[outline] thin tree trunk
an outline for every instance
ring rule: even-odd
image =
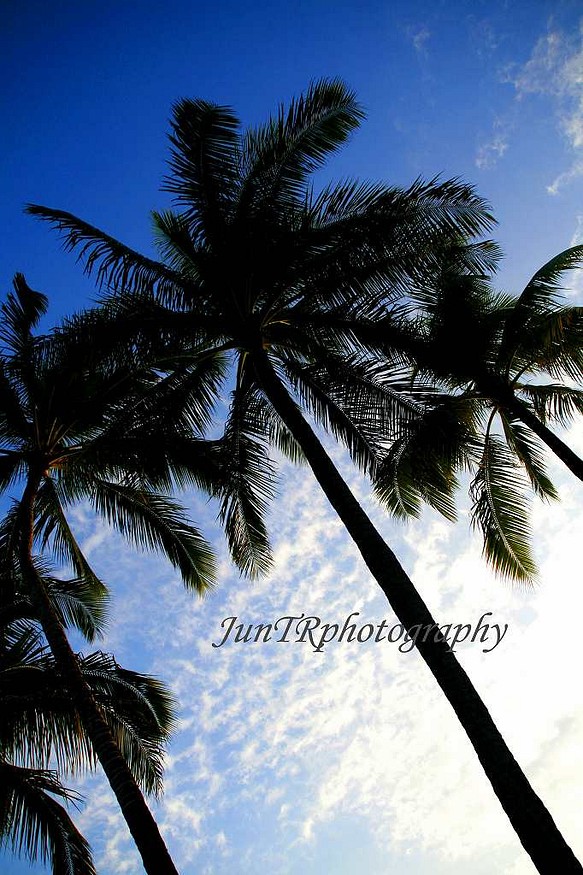
[[[561,835],[550,814],[532,788],[495,725],[488,711],[465,672],[442,637],[437,641],[430,635],[416,638],[416,646],[453,708],[472,744],[494,790],[521,842],[541,875],[581,875],[583,868]],[[254,353],[255,368],[265,394],[302,449],[321,487],[359,549],[366,564],[383,591],[401,623],[412,634],[421,626],[439,628],[413,584],[391,550],[378,533],[341,477],[311,428],[277,376],[266,354]]]
[[[85,731],[115,795],[134,841],[142,858],[145,871],[150,875],[178,875],[156,823],[133,776],[114,739],[107,723],[94,700],[92,693],[79,668],[78,662],[55,612],[47,590],[34,565],[33,557],[34,505],[42,475],[30,473],[20,505],[21,528],[20,535],[19,560],[23,577],[30,584],[31,595],[47,641],[77,708]]]
[[[510,397],[503,399],[503,406],[529,427],[570,470],[579,479],[583,482],[583,460],[575,453],[534,414],[523,401],[512,394]]]

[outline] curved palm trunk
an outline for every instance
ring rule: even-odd
[[[109,727],[102,715],[82,674],[64,631],[55,613],[48,593],[34,566],[33,559],[34,503],[42,475],[30,474],[20,505],[22,524],[19,554],[19,560],[23,576],[29,583],[32,597],[47,641],[77,708],[84,728],[115,795],[134,841],[142,858],[145,871],[150,875],[179,875],[167,849],[154,819],[135,780],[112,735]]]
[[[530,428],[569,469],[579,479],[583,482],[583,460],[546,426],[540,420],[528,407],[523,401],[513,395],[509,398],[503,400],[504,406],[514,415]]]
[[[517,763],[468,677],[443,638],[439,641],[416,639],[416,646],[453,708],[472,744],[491,784],[524,847],[541,875],[583,873],[583,868],[569,848],[550,815]],[[312,430],[274,371],[265,353],[255,353],[254,358],[255,368],[265,394],[302,449],[321,487],[359,549],[366,564],[383,591],[401,623],[411,632],[420,625],[438,629],[437,625],[413,584],[391,550],[378,533],[339,474]]]

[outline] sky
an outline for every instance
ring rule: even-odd
[[[92,301],[96,290],[50,230],[21,212],[27,201],[69,210],[147,254],[152,252],[149,212],[169,203],[159,189],[168,155],[167,132],[172,103],[183,97],[199,97],[234,106],[245,126],[259,122],[316,78],[339,75],[355,90],[368,115],[359,130],[321,178],[357,177],[408,186],[416,177],[458,176],[474,184],[499,220],[495,235],[505,254],[498,287],[517,294],[542,262],[583,238],[583,14],[579,2],[426,2],[216,2],[8,2],[0,3],[1,283],[5,294],[16,270],[50,296],[52,322]],[[180,724],[168,751],[164,797],[153,809],[182,875],[249,874],[266,868],[278,875],[397,873],[404,875],[531,875],[534,871],[493,795],[465,736],[420,658],[398,642],[332,642],[316,653],[310,642],[220,643],[228,616],[252,625],[303,614],[341,625],[352,614],[357,626],[398,623],[308,471],[284,462],[270,521],[276,564],[267,580],[242,580],[228,561],[214,507],[195,494],[183,496],[192,517],[211,538],[220,556],[219,585],[203,602],[188,594],[163,559],[133,552],[83,505],[72,511],[73,521],[90,558],[113,592],[111,623],[100,648],[113,651],[122,665],[155,674],[169,683],[180,701]],[[482,560],[480,539],[469,531],[467,494],[460,493],[460,520],[455,527],[429,512],[407,526],[389,519],[370,497],[370,489],[336,446],[328,445],[342,472],[405,567],[440,624],[490,624],[489,639],[459,644],[456,651],[513,752],[575,851],[583,858],[579,813],[583,808],[583,697],[578,670],[583,603],[580,554],[581,486],[556,462],[550,468],[562,496],[553,506],[533,503],[532,518],[539,577],[535,587],[516,587],[495,577]],[[92,844],[99,874],[140,873],[141,865],[107,786],[98,775],[76,779],[87,801],[75,819]],[[7,875],[45,871],[0,853],[0,870]],[[583,454],[583,424],[575,424],[564,438]],[[583,305],[583,277],[572,275],[568,295]],[[494,626],[507,631],[495,647]]]

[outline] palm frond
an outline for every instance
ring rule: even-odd
[[[0,698],[4,715],[0,727],[0,746],[3,754],[28,767],[47,768],[51,761],[56,761],[58,770],[76,771],[96,766],[96,757],[64,680],[53,658],[42,643],[38,630],[21,623],[5,626],[0,637]],[[109,654],[97,652],[89,655],[77,657],[79,668],[101,713],[108,724],[136,780],[146,792],[160,793],[163,762],[163,747],[174,727],[176,717],[175,702],[165,687],[157,679],[122,668]]]
[[[92,642],[98,637],[102,637],[106,626],[109,600],[104,592],[96,590],[93,584],[89,584],[85,578],[64,580],[53,577],[48,581],[48,592],[60,622],[66,628],[74,627],[83,635],[88,642]]]
[[[0,448],[0,493],[5,492],[25,471],[25,464],[23,454],[19,452],[4,451]]]
[[[186,513],[182,507],[164,496],[151,491],[127,485],[108,482],[95,477],[92,502],[96,510],[124,536],[134,543],[137,547],[154,549],[163,553],[180,573],[185,586],[203,594],[214,585],[215,568],[213,552],[198,530],[185,521]]]
[[[502,342],[503,347],[508,348],[513,346],[514,338],[525,324],[529,324],[533,316],[539,316],[553,310],[557,307],[560,296],[560,290],[559,281],[565,273],[579,266],[583,259],[583,244],[562,251],[546,263],[533,275],[516,301],[513,313],[509,317],[506,325]]]
[[[479,470],[471,485],[473,504],[471,513],[473,526],[480,529],[484,537],[483,554],[494,570],[504,576],[517,580],[532,581],[537,570],[531,554],[528,529],[528,508],[521,482],[520,472],[507,446],[497,437],[487,432]]]
[[[137,782],[145,792],[160,795],[162,788],[164,745],[176,725],[176,704],[166,687],[157,679],[120,667],[110,655],[98,652],[81,659],[80,666],[104,717],[110,728],[121,752]]]
[[[21,768],[0,759],[0,828],[1,844],[9,848],[18,856],[23,855],[32,862],[40,860],[43,864],[49,862],[52,868],[53,875],[96,875],[90,849],[86,840],[77,829],[66,810],[53,796],[69,802],[78,803],[80,797],[73,791],[64,786],[55,772],[43,770]]]
[[[339,148],[358,125],[364,114],[353,93],[338,79],[315,81],[299,99],[292,100],[287,108],[280,106],[277,117],[272,117],[265,125],[247,132],[243,139],[242,150],[243,179],[239,203],[239,215],[242,221],[250,213],[260,211],[265,218],[281,216],[289,209],[305,201],[305,184],[309,175],[321,167],[327,157]]]
[[[131,289],[141,293],[156,293],[171,299],[180,294],[181,280],[176,274],[164,265],[142,255],[86,222],[65,211],[53,209],[39,205],[28,204],[25,211],[47,222],[58,231],[62,238],[65,251],[75,252],[87,275],[94,277],[98,286],[121,292]]]
[[[289,430],[282,422],[264,396],[256,395],[249,403],[251,418],[261,423],[260,432],[266,435],[269,445],[277,450],[286,458],[294,464],[305,464],[306,460],[303,451]]]
[[[355,354],[340,355],[321,349],[315,365],[308,365],[295,361],[291,355],[280,356],[281,365],[303,404],[320,425],[329,431],[346,446],[355,464],[365,473],[374,474],[382,442],[390,439],[401,427],[402,423],[419,412],[421,405],[414,397],[409,378],[387,366],[368,361]]]
[[[201,280],[199,264],[204,262],[204,249],[201,253],[202,244],[197,244],[193,238],[192,224],[196,220],[189,221],[188,215],[176,213],[170,210],[158,211],[153,210],[152,215],[154,242],[165,263],[185,279],[188,277],[192,290],[203,290],[204,284]],[[203,233],[199,229],[198,234]]]
[[[540,442],[530,429],[517,420],[500,413],[505,437],[509,448],[521,462],[526,472],[535,493],[544,499],[553,499],[558,500],[559,496],[546,472],[543,447]]]
[[[3,320],[0,329],[0,338],[14,354],[21,355],[25,347],[31,342],[32,332],[41,317],[46,311],[48,304],[48,299],[44,294],[32,290],[28,285],[22,273],[16,273],[13,281],[14,293],[9,293],[5,302],[1,306]]]
[[[339,300],[364,302],[371,310],[411,295],[412,291],[424,288],[436,266],[442,263],[444,249],[454,246],[464,252],[465,270],[472,266],[491,271],[498,260],[498,248],[490,241],[460,246],[460,239],[467,239],[489,227],[492,220],[485,203],[474,194],[472,189],[453,180],[442,182],[436,179],[426,182],[419,180],[407,189],[356,185],[351,192],[349,184],[330,190],[331,210],[345,208],[346,214],[328,222],[326,201],[321,202],[313,219],[314,227],[307,238],[309,259],[298,262],[298,274],[304,274],[302,286],[310,297],[315,293],[322,302]],[[351,194],[355,199],[354,208],[350,201]]]
[[[521,331],[515,335],[511,360],[514,370],[520,369],[521,374],[526,373],[547,372],[555,381],[566,378],[580,382],[583,378],[583,307],[558,307],[552,311],[534,315],[528,322],[521,325]]]
[[[28,436],[30,430],[27,415],[27,393],[20,380],[16,380],[14,374],[9,372],[14,370],[14,360],[7,357],[0,357],[0,442],[9,446],[15,442],[19,443]]]
[[[538,384],[521,384],[517,387],[521,395],[526,396],[537,415],[543,423],[554,421],[565,427],[571,423],[577,413],[583,414],[583,390],[553,383],[536,385]]]
[[[50,546],[57,558],[71,565],[78,579],[86,589],[87,597],[91,592],[97,604],[100,600],[104,605],[107,594],[107,588],[94,571],[78,543],[63,510],[63,504],[70,497],[63,493],[60,483],[49,477],[45,477],[37,494],[36,507],[35,535],[40,541],[42,551]]]
[[[216,494],[220,501],[219,519],[224,528],[232,558],[242,572],[253,577],[267,573],[271,566],[271,550],[265,523],[265,516],[274,491],[274,469],[266,448],[265,435],[266,422],[259,407],[253,403],[253,392],[241,380],[233,393],[229,413],[222,436],[215,449],[222,475]]]
[[[418,415],[405,421],[400,435],[391,444],[376,473],[374,481],[375,492],[391,513],[399,517],[419,516],[423,501],[453,522],[456,518],[454,495],[459,485],[456,473],[470,468],[476,445],[476,430],[479,412],[473,399],[442,396],[425,406]]]
[[[170,162],[170,174],[165,180],[163,189],[174,194],[176,203],[184,208],[191,240],[213,243],[216,235],[221,236],[223,226],[231,217],[237,193],[239,164],[239,121],[230,108],[199,100],[183,99],[174,104],[170,138],[172,146]]]

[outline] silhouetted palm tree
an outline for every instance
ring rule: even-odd
[[[166,189],[173,193],[180,212],[153,213],[161,262],[142,256],[70,213],[37,206],[28,209],[61,229],[67,243],[113,294],[113,305],[128,321],[134,308],[134,345],[139,347],[144,315],[158,319],[160,330],[178,338],[183,353],[230,349],[236,373],[226,425],[226,437],[232,447],[232,470],[237,475],[239,438],[246,435],[254,441],[258,471],[270,440],[293,456],[306,459],[403,625],[410,631],[437,626],[403,568],[356,501],[301,412],[299,404],[346,443],[354,459],[366,470],[374,467],[379,421],[399,418],[405,408],[398,376],[390,389],[368,380],[361,363],[360,323],[368,325],[413,282],[420,283],[427,266],[433,269],[444,241],[470,238],[490,226],[490,217],[470,188],[458,182],[416,183],[408,190],[389,189],[380,185],[343,183],[314,196],[309,178],[346,139],[363,115],[353,96],[339,81],[320,82],[263,126],[239,135],[237,118],[230,109],[198,100],[182,100],[174,109],[171,140],[173,149]],[[480,698],[440,634],[417,637],[417,647],[459,717],[508,816],[540,873],[581,872],[580,866],[512,756]],[[490,248],[476,246],[465,255],[477,270],[491,264]],[[333,374],[342,375],[345,388],[335,397],[327,391]],[[357,424],[346,414],[348,394],[354,407],[364,408]],[[366,405],[376,401],[367,429]]]
[[[11,579],[22,579],[36,619],[40,623],[69,695],[73,698],[86,733],[114,791],[149,873],[176,872],[137,782],[72,651],[63,628],[63,618],[72,611],[89,623],[82,631],[91,635],[91,624],[82,608],[83,600],[92,599],[94,607],[105,597],[106,589],[85,558],[67,521],[66,506],[86,498],[113,526],[137,545],[161,550],[179,570],[186,585],[202,592],[213,582],[213,555],[200,533],[187,522],[184,509],[155,489],[157,484],[184,479],[207,484],[214,471],[208,444],[192,436],[200,406],[216,379],[216,361],[163,383],[152,368],[136,372],[126,350],[122,361],[84,343],[69,343],[63,332],[36,338],[32,332],[47,305],[46,297],[30,289],[21,275],[15,276],[15,289],[2,308],[0,376],[0,485],[5,489],[24,480],[22,498],[9,512],[4,530],[5,587]],[[165,418],[165,426],[174,428],[174,445],[158,441],[156,418],[148,414],[171,386],[177,390],[189,380],[196,383],[182,412]],[[76,576],[64,595],[60,584],[58,601],[53,598],[56,584],[40,570],[35,555],[36,546],[50,548],[73,567]],[[189,454],[183,465],[179,453]],[[202,419],[208,415],[205,404]]]
[[[2,590],[2,605],[0,609],[0,706],[3,712],[0,727],[0,843],[33,860],[49,861],[54,875],[93,875],[95,871],[89,846],[58,799],[76,804],[81,798],[62,783],[62,774],[94,767],[97,761],[91,743],[83,732],[80,717],[53,658],[43,643],[39,629],[30,618],[34,613],[30,601],[19,587],[15,596],[12,578]],[[163,747],[173,723],[173,708],[170,698],[158,681],[121,668],[109,655],[98,652],[86,657],[77,657],[80,670],[136,779],[146,792],[160,792]],[[86,628],[93,611],[90,601],[84,605],[84,620],[80,625]],[[69,598],[67,583],[54,579],[53,596],[59,589]],[[92,620],[97,627],[100,621],[97,615]]]
[[[411,295],[407,303],[409,312],[400,324],[401,335],[398,339],[394,313],[387,316],[388,347],[393,355],[396,343],[411,357],[419,387],[426,379],[437,387],[432,394],[426,386],[426,404],[419,403],[377,471],[377,492],[393,512],[403,515],[416,514],[423,499],[451,517],[455,515],[451,498],[457,484],[456,471],[464,469],[475,472],[470,488],[473,499],[472,518],[484,535],[484,554],[499,572],[518,579],[530,579],[535,571],[528,538],[528,512],[524,492],[528,483],[541,498],[552,499],[558,497],[545,469],[543,444],[554,452],[579,479],[583,479],[583,462],[547,425],[550,421],[566,426],[577,413],[583,413],[583,391],[571,384],[583,380],[583,307],[565,305],[560,297],[558,283],[563,273],[579,265],[583,256],[583,247],[577,246],[560,253],[538,270],[518,297],[494,293],[491,279],[460,269],[460,261],[455,256]]]

